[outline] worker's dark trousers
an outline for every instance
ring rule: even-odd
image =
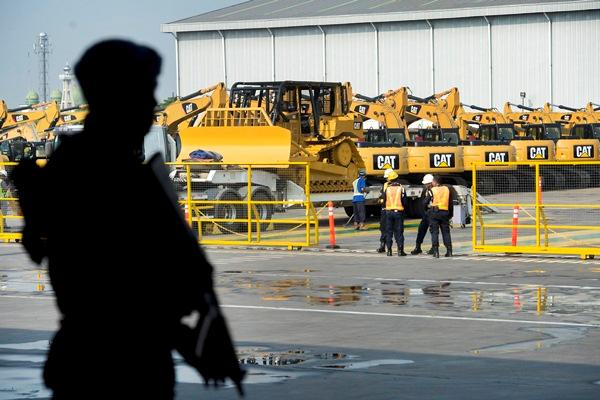
[[[432,211],[429,218],[430,222],[432,242],[432,248],[439,248],[439,230],[441,229],[444,245],[447,249],[452,247],[451,237],[450,233],[449,222],[449,215],[448,211],[440,210],[436,211]]]
[[[380,221],[380,241],[384,246],[386,243],[387,232],[386,223],[386,210],[382,208],[381,212]]]
[[[392,238],[395,237],[396,243],[398,247],[404,247],[404,214],[402,211],[386,210],[386,244],[388,249],[391,249],[392,245]]]
[[[418,231],[416,241],[416,247],[420,247],[422,244],[429,228],[430,227],[430,223],[428,213],[425,213],[422,218],[418,227]]]

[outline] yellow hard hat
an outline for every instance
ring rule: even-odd
[[[394,171],[392,170],[387,176],[387,180],[390,181],[392,181],[398,178],[398,174]]]

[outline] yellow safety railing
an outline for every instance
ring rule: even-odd
[[[167,163],[175,182],[181,183],[176,189],[187,221],[197,234],[201,245],[235,245],[305,247],[318,244],[318,217],[310,198],[310,171],[308,163],[298,162],[259,164],[233,164],[210,162]],[[296,189],[291,194],[290,188]]]
[[[478,193],[480,196],[472,195],[472,241],[473,251],[477,253],[517,253],[578,255],[584,258],[600,255],[600,162],[521,162],[519,163],[502,163],[502,165],[514,165],[517,169],[489,171],[483,167],[492,165],[488,163],[474,163],[472,174],[472,193]],[[485,196],[481,197],[480,182],[486,182]]]
[[[290,248],[306,247],[318,244],[319,238],[317,213],[310,199],[310,170],[307,163],[298,162],[259,164],[231,164],[211,162],[166,163],[186,221],[197,234],[199,242],[204,245],[227,245],[282,246]],[[0,195],[0,241],[20,240],[24,221],[10,179],[3,178]],[[0,163],[0,169],[10,171],[17,163]]]
[[[0,241],[20,240],[22,236],[21,232],[24,222],[14,188],[9,179],[8,176],[13,167],[18,164],[14,162],[2,162],[0,165],[0,170],[7,172],[7,176],[0,176]]]

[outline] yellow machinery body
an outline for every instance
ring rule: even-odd
[[[308,162],[310,166],[311,189],[312,193],[351,190],[353,182],[365,165],[358,151],[355,143],[362,135],[360,128],[356,126],[354,117],[348,110],[349,88],[339,83],[282,81],[284,82],[240,82],[233,85],[229,94],[228,104],[224,107],[210,107],[203,114],[198,125],[179,127],[182,149],[179,159],[185,161],[193,150],[207,150],[219,153],[225,163],[251,163],[268,165],[275,162]]]
[[[478,107],[481,112],[466,112],[461,102],[458,88],[452,88],[433,96],[438,103],[449,112],[458,127],[459,137],[462,145],[464,169],[468,172],[472,171],[474,163],[486,163],[479,167],[480,170],[494,171],[499,170],[515,170],[516,166],[509,164],[500,164],[516,161],[516,150],[508,141],[503,139],[501,133],[503,129],[513,131],[501,113],[493,110],[486,110]]]
[[[542,111],[528,110],[524,112],[517,112],[513,111],[510,103],[506,103],[504,107],[504,115],[506,119],[514,124],[519,133],[517,138],[510,143],[516,150],[516,158],[517,162],[536,161],[542,162],[549,161],[556,161],[556,150],[555,141],[551,139],[547,139],[542,136],[543,131],[541,128],[533,131],[534,135],[527,139],[524,131],[521,127],[525,127],[529,125],[542,126],[549,121]],[[560,136],[560,132],[558,132],[557,140]]]
[[[391,168],[399,175],[409,175],[408,162],[408,149],[405,145],[405,126],[399,114],[387,105],[379,102],[367,101],[355,98],[351,104],[350,109],[354,114],[358,124],[362,125],[363,135],[356,144],[360,155],[364,162],[367,175],[382,178],[386,169]],[[375,121],[378,125],[377,129],[364,129],[364,123],[370,120]]]
[[[556,161],[572,161],[576,162],[587,161],[596,161],[600,160],[599,150],[600,144],[598,138],[600,135],[600,121],[595,113],[591,113],[587,110],[580,110],[572,109],[568,112],[562,111],[563,112],[554,111],[551,104],[547,103],[544,106],[544,112],[550,121],[561,124],[563,136],[556,143]]]
[[[59,119],[59,108],[57,102],[50,102],[48,103],[42,103],[28,107],[24,107],[13,110],[8,110],[4,123],[0,132],[0,141],[10,140],[14,139],[21,138],[27,141],[38,141],[47,139],[49,135],[49,130],[55,126]]]
[[[408,88],[404,87],[384,93],[383,102],[398,112],[402,116],[405,126],[409,127],[413,123],[420,120],[430,121],[435,127],[430,130],[424,130],[414,131],[406,130],[406,139],[409,144],[407,148],[408,154],[408,169],[410,174],[462,174],[464,170],[462,147],[458,145],[458,131],[455,123],[447,111],[437,103],[415,97],[408,94]]]

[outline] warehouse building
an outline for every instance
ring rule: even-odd
[[[588,101],[600,102],[600,50],[600,1],[596,0],[259,0],[252,0],[230,7],[162,25],[162,31],[173,34],[176,48],[178,93],[183,95],[223,80],[228,86],[237,81],[300,80],[350,81],[356,92],[371,96],[401,86],[409,86],[415,95],[424,96],[456,86],[460,88],[463,103],[500,107],[507,101],[540,107],[545,101],[580,107]]]

